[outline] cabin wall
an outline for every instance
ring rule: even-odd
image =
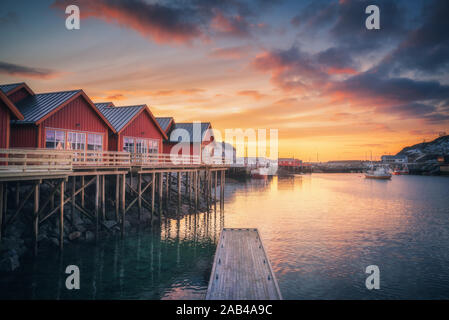
[[[27,124],[12,124],[10,134],[10,148],[34,148],[38,147],[38,129],[35,125]]]
[[[1,101],[0,102],[0,148],[9,148],[10,132],[10,112],[7,106]]]
[[[64,107],[52,115],[41,124],[43,130],[41,134],[39,147],[44,148],[45,146],[45,132],[46,128],[62,129],[86,132],[103,134],[103,150],[108,150],[108,134],[109,128],[100,117],[92,108],[82,96],[79,96]]]
[[[120,151],[123,151],[123,144],[124,146],[123,138],[126,137],[144,138],[151,139],[155,139],[159,141],[158,145],[159,147],[159,153],[161,153],[163,149],[163,138],[162,134],[157,127],[155,123],[148,113],[144,111],[142,112],[133,120],[128,125],[119,135],[119,145],[118,147]]]

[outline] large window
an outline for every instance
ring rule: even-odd
[[[67,149],[70,150],[85,150],[86,137],[86,133],[76,132],[68,132],[67,135]]]
[[[98,134],[88,134],[87,150],[101,151],[103,148],[103,136]]]
[[[47,128],[46,133],[46,148],[52,149],[56,149],[61,150],[65,149],[65,132],[60,130],[48,130]]]
[[[128,137],[123,137],[124,141],[123,150],[129,152],[134,153],[149,154],[147,153],[154,154],[159,152],[159,141],[154,139],[147,139]]]
[[[74,131],[67,131],[59,129],[50,129],[46,128],[45,133],[46,140],[45,141],[45,147],[50,149],[67,150],[78,150],[83,151],[87,150],[98,151],[103,151],[103,135],[99,134],[82,132]]]

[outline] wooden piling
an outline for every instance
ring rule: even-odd
[[[99,175],[96,175],[95,182],[95,221],[96,229],[95,227],[96,238],[97,236],[99,225],[99,205],[100,189],[100,185]]]
[[[15,196],[15,201],[16,199],[15,207],[18,208],[20,204],[20,183],[18,182],[16,183]]]
[[[162,212],[163,198],[163,172],[160,172],[159,177],[159,207],[160,217],[162,216]]]
[[[38,238],[39,218],[39,182],[35,182],[33,187],[34,189],[34,197],[33,218],[33,222],[34,242],[34,253],[37,254],[38,246]]]
[[[102,217],[103,221],[106,220],[106,209],[105,192],[105,175],[102,175],[101,178],[101,199]]]
[[[122,176],[121,191],[121,234],[123,237],[124,233],[125,223],[126,203],[126,174],[123,174]]]
[[[119,215],[120,205],[120,176],[118,173],[116,176],[116,181],[115,200],[115,214],[117,223],[121,222],[120,221]]]
[[[138,209],[138,218],[139,222],[141,220],[142,208],[142,174],[138,173]]]
[[[85,192],[84,188],[83,188],[81,192],[81,207],[85,208]],[[81,187],[84,187],[85,184],[85,177],[83,176],[81,176]]]
[[[60,210],[59,233],[60,233],[59,236],[60,236],[59,241],[60,250],[64,249],[63,248],[64,232],[64,192],[65,182],[63,178],[60,183]]]
[[[155,177],[156,173],[154,171],[152,174],[152,189],[151,212],[151,220],[153,223],[155,208]]]
[[[71,220],[73,226],[75,223],[75,202],[76,184],[76,176],[73,176],[72,179],[72,184],[71,205]]]
[[[181,204],[181,173],[182,172],[178,171],[177,176],[177,180],[178,196],[178,206],[182,205]]]

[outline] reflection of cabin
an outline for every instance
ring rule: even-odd
[[[109,123],[95,107],[89,97],[81,90],[66,91],[35,94],[24,83],[7,92],[15,100],[14,104],[23,116],[23,119],[15,119],[11,121],[10,147],[42,148],[76,150],[107,150],[108,129],[113,129]]]
[[[10,140],[10,123],[11,119],[19,120],[23,120],[24,118],[20,112],[8,98],[3,92],[4,91],[0,90],[0,148],[9,148]]]
[[[172,120],[167,129],[167,139],[164,143],[164,153],[170,153],[175,145],[179,148],[178,154],[188,155],[201,156],[204,148],[208,144],[213,141],[213,137],[211,124],[208,122],[204,123],[177,123]],[[158,122],[163,126],[167,120],[167,118],[157,118]]]
[[[109,102],[107,103],[100,103],[94,104],[98,109],[111,124],[116,132],[110,132],[109,141],[109,151],[125,151],[133,153],[154,154],[162,153],[162,141],[167,137],[165,133],[158,123],[147,105],[125,106],[115,106]]]

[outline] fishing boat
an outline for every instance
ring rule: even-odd
[[[257,179],[265,179],[267,178],[269,173],[269,169],[265,167],[259,167],[252,170],[251,171],[251,177]]]
[[[407,165],[406,165],[401,168],[396,167],[393,172],[393,175],[404,175],[409,174],[409,171]]]
[[[379,179],[384,180],[391,179],[392,174],[391,174],[389,170],[383,167],[379,167],[374,169],[368,170],[365,174],[365,178],[372,179]]]

